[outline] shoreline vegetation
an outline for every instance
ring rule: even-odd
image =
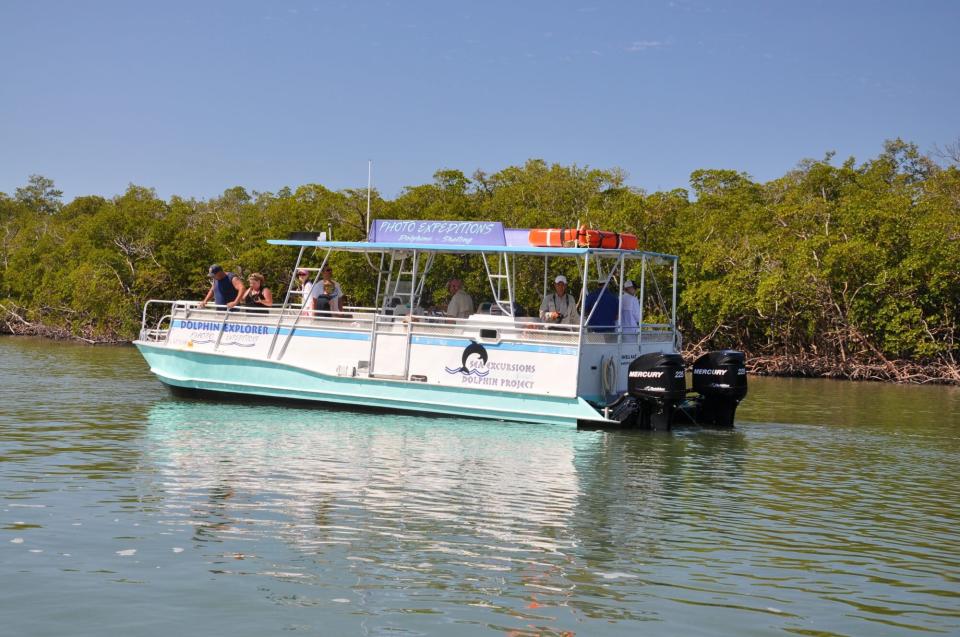
[[[650,193],[627,186],[624,171],[552,164],[536,159],[492,173],[437,170],[432,183],[408,187],[390,201],[373,192],[371,218],[493,220],[515,227],[591,227],[638,234],[641,248],[680,256],[678,316],[688,358],[709,349],[740,348],[748,354],[748,370],[754,374],[960,385],[960,141],[931,157],[903,140],[891,140],[877,157],[864,161],[803,160],[784,176],[762,184],[735,170],[694,170],[689,188]],[[65,203],[52,180],[35,174],[11,195],[0,192],[0,334],[30,335],[95,343],[126,343],[136,336],[144,303],[151,298],[202,298],[208,286],[206,267],[215,262],[240,275],[261,271],[279,299],[284,295],[292,261],[291,249],[265,244],[295,231],[332,229],[336,240],[361,240],[365,234],[366,188],[333,191],[315,183],[263,193],[235,187],[212,199],[159,198],[152,189],[132,184],[118,197],[82,196]],[[346,293],[359,302],[372,295],[372,283],[357,255],[338,255],[332,264]],[[432,289],[442,291],[445,278],[457,272],[472,291],[485,290],[485,277],[456,256],[434,266]],[[525,308],[537,305],[541,271],[518,274],[529,279],[518,300]]]

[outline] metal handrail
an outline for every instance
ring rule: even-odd
[[[197,302],[176,300],[154,299],[150,299],[145,302],[142,310],[141,331],[142,332],[148,329],[147,324],[148,311],[151,305],[170,305],[172,310],[168,313],[163,315],[156,322],[154,328],[148,328],[152,330],[160,330],[160,325],[165,318],[171,318],[176,311],[177,305],[182,305],[189,310],[190,303],[196,306]]]
[[[267,353],[267,360],[271,357],[276,345],[276,339],[279,334],[283,317],[283,313],[289,308],[290,292],[302,259],[304,248],[301,248],[297,261],[297,264],[291,275],[291,280],[281,309],[281,313],[274,331]],[[314,287],[320,279],[323,270],[328,262],[331,252],[330,248],[326,252],[312,284]],[[293,331],[299,319],[299,313],[308,302],[305,302],[296,308],[298,318],[294,320],[294,325],[291,329],[290,336],[292,336]],[[277,358],[281,357],[289,341],[289,336],[281,348],[281,351]]]
[[[405,315],[404,319],[408,317],[418,322],[425,323],[453,323],[459,325],[493,327],[527,326],[535,324],[545,330],[569,333],[574,333],[580,329],[578,325],[559,324],[542,322],[538,317],[510,317],[506,315],[501,315],[510,320],[498,320],[493,318],[486,320],[475,318],[483,314],[475,314],[468,318],[450,317],[446,316],[416,315]]]
[[[183,301],[150,300],[150,310],[159,305],[170,305],[172,309],[148,328],[145,318],[141,331],[144,340],[162,341],[165,334],[168,338],[173,320],[193,314],[194,320],[221,319],[217,337],[222,337],[227,322],[268,324],[278,330],[290,329],[276,355],[277,360],[282,359],[295,330],[307,332],[322,330],[345,333],[369,333],[371,338],[370,364],[372,369],[376,355],[375,342],[378,335],[394,334],[408,337],[421,336],[464,338],[478,338],[477,332],[483,329],[497,329],[497,340],[509,342],[532,342],[574,347],[595,344],[593,335],[616,336],[624,329],[619,326],[609,326],[599,331],[592,327],[547,323],[540,322],[537,318],[486,317],[475,315],[469,318],[421,315],[389,315],[371,311],[351,311],[341,312],[313,311],[305,312],[297,308],[272,307],[253,314],[241,310],[223,314],[221,309],[199,309],[197,302]],[[672,326],[668,323],[646,323],[636,327],[636,333],[628,329],[622,334],[640,339],[640,332],[652,337],[658,331],[668,332]],[[582,340],[585,335],[592,337],[586,341]],[[145,307],[145,316],[150,313]]]
[[[580,326],[542,322],[536,317],[502,317],[508,320],[499,320],[492,316],[488,319],[476,314],[468,318],[427,315],[391,315],[376,311],[372,308],[357,306],[346,307],[339,311],[304,310],[300,308],[285,308],[278,306],[257,309],[256,313],[248,312],[241,306],[228,313],[221,309],[209,307],[200,308],[198,302],[194,301],[150,299],[145,303],[142,315],[141,329],[146,329],[150,310],[155,305],[171,305],[171,311],[164,316],[179,317],[179,310],[183,310],[200,318],[229,318],[223,314],[229,314],[232,320],[262,322],[266,319],[278,327],[295,327],[307,329],[319,327],[314,321],[339,323],[370,322],[375,318],[434,325],[443,324],[451,327],[482,328],[493,328],[503,330],[528,330],[533,328],[545,333],[574,334],[580,331]],[[648,327],[670,327],[665,324],[643,324]]]

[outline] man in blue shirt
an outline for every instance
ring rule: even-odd
[[[211,287],[199,306],[203,308],[213,297],[217,306],[225,306],[229,309],[234,307],[243,296],[245,289],[242,279],[229,272],[225,272],[220,265],[216,264],[209,267],[209,275],[211,279]]]
[[[586,325],[597,332],[609,332],[614,330],[618,319],[619,305],[617,297],[613,294],[608,285],[589,293],[585,301],[585,314],[590,317]]]

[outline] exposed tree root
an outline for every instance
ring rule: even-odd
[[[925,363],[903,360],[887,360],[883,361],[861,360],[849,357],[845,360],[835,359],[820,356],[791,354],[789,355],[771,355],[749,356],[747,361],[748,371],[752,374],[777,376],[838,378],[853,380],[863,380],[918,384],[947,384],[960,385],[960,366],[948,361],[938,360]]]
[[[745,348],[749,374],[789,377],[809,377],[890,382],[913,384],[941,384],[960,385],[960,365],[949,359],[939,359],[924,363],[905,360],[878,360],[868,349],[855,354],[827,356],[810,352],[790,353],[754,353]],[[130,342],[114,334],[100,334],[87,327],[76,333],[67,328],[27,320],[25,309],[13,305],[0,303],[0,334],[39,336],[52,339],[80,341],[92,344],[117,344]],[[683,355],[688,364],[711,349],[709,341],[713,334],[684,348]]]
[[[758,375],[792,377],[808,377],[891,382],[910,384],[941,384],[960,385],[960,366],[953,361],[941,359],[923,363],[906,360],[875,360],[865,352],[852,356],[848,353],[845,358],[840,356],[832,357],[807,352],[801,353],[753,353],[746,349],[748,373]],[[683,355],[688,364],[709,350],[703,341],[685,349]]]
[[[23,336],[34,336],[48,338],[55,340],[67,340],[84,342],[90,344],[114,344],[129,343],[128,339],[119,338],[116,334],[103,334],[97,333],[89,326],[85,326],[77,333],[64,326],[51,325],[38,321],[31,321],[26,318],[27,312],[22,308],[9,304],[0,303],[0,334]]]

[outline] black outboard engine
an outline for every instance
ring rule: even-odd
[[[698,421],[703,424],[728,427],[733,426],[736,408],[747,393],[747,379],[744,352],[732,350],[722,350],[710,352],[698,358],[694,363],[692,373],[692,389],[700,395]]]
[[[671,430],[677,405],[685,399],[686,391],[684,364],[681,354],[672,353],[649,353],[635,359],[629,366],[628,379],[628,394],[637,400],[639,408],[636,417],[638,426],[656,430]]]

